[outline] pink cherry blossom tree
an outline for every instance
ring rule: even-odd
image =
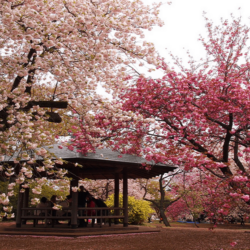
[[[207,180],[213,183],[210,192],[217,196],[218,204],[217,208],[223,204],[219,196],[224,192],[224,197],[236,197],[248,203],[250,193],[249,170],[250,150],[249,137],[250,133],[249,84],[250,68],[248,42],[249,36],[249,27],[242,24],[240,18],[236,19],[233,16],[231,22],[222,19],[221,25],[216,26],[206,18],[206,26],[208,34],[207,38],[200,38],[207,55],[205,59],[198,63],[190,56],[190,67],[184,67],[179,58],[174,58],[174,62],[180,68],[171,70],[163,61],[160,70],[166,73],[159,79],[153,79],[142,76],[129,87],[121,92],[120,99],[115,105],[119,105],[125,114],[134,113],[133,119],[117,118],[113,121],[113,117],[108,117],[101,113],[95,117],[100,120],[100,126],[105,126],[106,131],[105,135],[107,139],[105,143],[114,149],[120,149],[122,153],[132,153],[143,156],[149,161],[166,163],[178,166],[186,171],[191,171],[196,168],[205,173]],[[222,192],[216,192],[218,184]]]

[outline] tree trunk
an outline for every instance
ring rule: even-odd
[[[160,215],[163,220],[163,224],[164,223],[166,227],[170,227],[170,225],[165,214],[165,210],[161,208],[159,209],[160,211]]]

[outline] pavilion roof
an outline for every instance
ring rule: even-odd
[[[103,149],[96,149],[95,153],[88,153],[85,155],[74,150],[70,150],[66,147],[60,149],[58,146],[61,144],[54,144],[54,145],[43,147],[48,150],[58,158],[61,158],[65,161],[63,165],[56,165],[56,167],[61,168],[67,169],[69,173],[69,177],[76,177],[92,179],[114,179],[115,174],[118,174],[121,180],[123,176],[123,169],[127,167],[128,178],[136,179],[137,178],[150,178],[155,177],[168,172],[175,170],[177,168],[167,164],[156,164],[152,161],[150,162],[143,158],[134,155],[126,154],[121,154],[120,152],[105,148]],[[142,164],[147,163],[147,166],[151,166],[150,170],[145,168]],[[13,157],[7,161],[13,164]],[[82,167],[75,167],[76,163],[82,165]],[[19,173],[20,166],[16,168],[16,172]],[[39,155],[37,161],[43,160]],[[42,176],[44,174],[38,173]]]
[[[156,164],[152,161],[150,162],[143,158],[134,155],[126,154],[121,154],[120,152],[114,151],[106,148],[102,149],[96,149],[95,153],[88,153],[85,155],[76,151],[72,151],[65,147],[62,149],[58,148],[59,144],[54,145],[47,148],[50,152],[63,159],[69,162],[62,167],[68,169],[72,173],[82,178],[97,179],[113,179],[115,174],[115,173],[119,174],[119,178],[122,178],[122,172],[125,167],[128,169],[128,178],[151,178],[174,170],[177,168],[167,164]],[[142,166],[143,162],[151,166],[150,170],[146,169]],[[75,163],[80,163],[83,167],[81,168],[75,167]]]

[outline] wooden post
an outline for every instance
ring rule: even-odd
[[[29,196],[29,190],[30,190],[29,188],[25,188],[25,191],[23,197],[23,202],[22,207],[24,208],[28,208]],[[23,214],[24,217],[27,213],[27,210],[24,210],[22,214]],[[24,220],[23,219],[22,224],[26,224],[26,220]]]
[[[77,228],[78,226],[77,220],[78,208],[78,192],[72,192],[72,202],[71,219],[71,228]],[[71,188],[71,187],[76,186],[78,187],[78,180],[72,180],[70,184],[70,190]]]
[[[119,207],[119,175],[117,172],[115,175],[115,187],[114,202],[114,206],[115,208]],[[118,210],[113,211],[115,212],[115,215],[119,215],[119,212],[121,211]],[[117,224],[119,223],[118,219],[115,219],[114,223]]]
[[[123,200],[124,216],[124,220],[123,225],[124,227],[128,227],[128,182],[127,170],[126,166],[123,170]]]
[[[21,227],[21,216],[22,210],[21,210],[23,202],[23,193],[20,193],[21,187],[21,185],[19,185],[18,201],[17,206],[16,221],[16,227]]]

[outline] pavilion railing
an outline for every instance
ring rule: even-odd
[[[72,216],[71,211],[71,207],[66,208],[62,208],[62,210],[56,210],[52,208],[33,208],[29,207],[27,208],[21,208],[21,221],[33,220],[33,226],[36,226],[39,220],[45,221],[45,226],[51,224],[53,228],[54,224],[55,226],[55,221],[60,220],[71,220]],[[77,214],[77,219],[92,219],[92,226],[94,226],[95,219],[99,225],[100,223],[100,227],[108,221],[110,226],[112,222],[116,222],[124,219],[124,208],[116,207],[96,207],[92,208],[84,207],[78,207]]]

